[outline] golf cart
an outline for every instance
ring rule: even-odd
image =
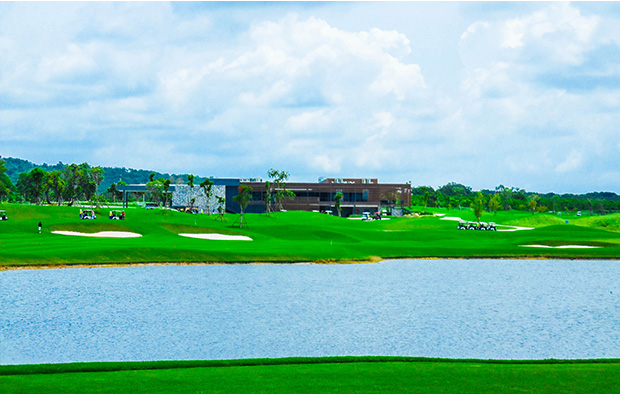
[[[487,223],[489,224],[484,224],[485,226],[485,230],[492,231],[497,231],[497,229],[495,223]]]
[[[183,207],[185,208],[181,208],[179,211],[186,213],[194,214],[198,214],[199,213],[199,209],[195,207]]]
[[[460,221],[457,227],[458,230],[481,230],[496,231],[497,229],[495,224],[493,223],[480,223],[472,222]]]
[[[480,229],[480,225],[478,223],[474,222],[468,222],[467,229],[470,230],[478,230]]]
[[[370,212],[363,212],[362,220],[364,221],[368,221],[373,219],[372,218],[370,214]]]
[[[5,210],[0,210],[0,221],[7,221],[8,219],[7,215]]]
[[[125,212],[121,210],[111,210],[109,214],[109,219],[118,220],[124,220],[125,218]]]
[[[94,210],[84,210],[80,209],[80,219],[86,220],[87,219],[96,219],[96,216]]]

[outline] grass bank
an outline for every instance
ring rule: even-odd
[[[245,214],[243,230],[238,228],[238,215],[227,215],[225,222],[219,222],[215,216],[186,214],[178,212],[129,208],[124,221],[108,220],[108,209],[99,209],[97,220],[79,220],[79,208],[2,204],[9,216],[9,221],[0,222],[0,262],[3,267],[48,265],[198,262],[320,262],[367,261],[382,258],[441,258],[472,257],[505,258],[616,259],[620,256],[620,215],[583,218],[526,213],[514,211],[483,215],[483,221],[516,226],[528,226],[535,229],[513,232],[457,231],[457,221],[443,220],[435,216],[398,218],[382,221],[361,221],[308,212],[279,212],[271,216]],[[53,234],[55,230],[84,232],[117,231],[138,233],[143,237],[124,239],[69,236]],[[204,240],[181,237],[178,233],[214,233],[249,236],[253,241]],[[466,220],[475,219],[470,209],[441,212],[447,217],[460,217]],[[565,249],[522,247],[542,244],[553,247],[571,244],[600,248]],[[37,224],[43,222],[43,231],[39,235]]]
[[[516,361],[464,360],[394,357],[327,357],[323,358],[298,358],[209,361],[179,361],[100,363],[0,366],[0,392],[5,393],[618,393],[620,389],[620,360],[556,360]]]

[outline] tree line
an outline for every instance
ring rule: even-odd
[[[58,204],[72,204],[76,201],[91,201],[96,204],[105,201],[117,202],[122,195],[117,186],[127,183],[122,181],[108,183],[104,182],[107,172],[105,167],[91,166],[87,163],[65,165],[61,163],[32,168],[28,171],[20,172],[14,184],[8,174],[18,168],[27,168],[31,162],[10,158],[8,162],[0,158],[0,201]],[[450,208],[471,208],[473,204],[481,205],[492,213],[501,210],[527,210],[533,212],[565,212],[586,211],[592,214],[601,214],[620,211],[620,196],[612,192],[593,192],[585,194],[564,194],[528,192],[521,188],[500,185],[493,190],[484,189],[474,192],[471,187],[459,183],[451,182],[437,189],[430,186],[422,186],[412,187],[412,206]],[[171,199],[170,185],[184,183],[201,188],[210,202],[212,181],[208,178],[202,178],[189,174],[180,176],[140,170],[131,172],[137,177],[132,183],[147,183],[147,196],[150,201],[167,205]],[[264,194],[260,197],[264,203],[267,214],[282,209],[284,200],[294,197],[294,193],[286,189],[286,184],[290,176],[289,172],[273,169],[268,170]],[[248,201],[257,198],[248,190]],[[125,174],[127,169],[121,168]]]
[[[28,172],[23,172],[19,174],[17,182],[11,189],[13,193],[9,200],[18,201],[26,201],[37,204],[45,203],[50,204],[55,203],[59,205],[66,203],[71,205],[78,200],[92,201],[98,204],[100,198],[97,192],[97,188],[103,179],[103,169],[97,166],[92,168],[88,163],[66,165],[62,170],[46,171],[38,167],[34,168]],[[0,159],[0,172],[4,166],[4,161]]]
[[[412,189],[412,206],[451,208],[469,208],[473,205],[481,205],[491,212],[514,210],[537,212],[567,212],[586,211],[592,214],[603,214],[620,211],[620,196],[612,192],[593,192],[585,194],[560,194],[550,193],[542,194],[534,192],[529,192],[521,188],[500,185],[493,190],[483,189],[479,191],[473,191],[471,187],[452,182],[435,190],[429,186],[419,186]]]

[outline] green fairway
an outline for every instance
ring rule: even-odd
[[[245,214],[243,230],[238,228],[239,215],[227,215],[225,223],[218,221],[216,216],[134,208],[126,209],[126,220],[108,220],[109,208],[98,209],[96,220],[79,220],[79,208],[12,204],[1,204],[0,208],[7,211],[10,220],[0,222],[0,260],[3,265],[87,264],[157,262],[285,262],[308,261],[323,262],[376,260],[380,258],[419,257],[491,257],[619,258],[620,254],[620,214],[582,218],[515,211],[483,214],[482,220],[499,224],[535,228],[530,230],[506,231],[460,231],[456,229],[458,221],[441,219],[435,216],[393,218],[381,221],[362,221],[309,212],[281,212],[271,215]],[[143,236],[135,238],[101,238],[58,235],[51,232],[60,230],[90,233],[105,231],[135,232]],[[213,233],[250,236],[252,241],[207,240],[182,237],[178,233]],[[473,211],[466,209],[441,212],[446,216],[474,220]],[[576,245],[600,248],[552,248],[522,247],[526,245],[544,245],[552,247]],[[39,235],[37,224],[43,222],[43,231]]]
[[[620,360],[562,361],[520,361],[438,360],[418,358],[378,357],[332,357],[328,358],[296,358],[263,360],[209,361],[173,361],[126,363],[87,363],[40,365],[0,366],[0,392],[5,393],[618,393],[620,389]]]

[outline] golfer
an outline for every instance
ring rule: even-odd
[[[42,224],[40,221],[38,225],[39,233],[41,233],[42,228]]]

